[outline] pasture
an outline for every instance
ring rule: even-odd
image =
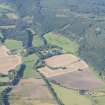
[[[5,43],[3,44],[9,49],[15,49],[19,50],[23,48],[22,43],[21,41],[14,40],[10,39],[6,39]]]
[[[77,56],[77,52],[79,47],[78,43],[76,43],[76,42],[65,37],[61,35],[53,33],[49,33],[45,35],[45,39],[47,40],[48,44],[56,45],[62,48],[63,48],[64,51],[68,53],[76,54]]]
[[[60,99],[63,101],[64,105],[92,105],[92,103],[90,99],[88,98],[90,97],[85,96],[81,96],[78,91],[72,90],[73,89],[68,89],[61,87],[58,85],[52,84],[53,87]]]

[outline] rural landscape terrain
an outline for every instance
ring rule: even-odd
[[[0,105],[105,105],[105,0],[0,0]]]

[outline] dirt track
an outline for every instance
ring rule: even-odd
[[[16,66],[20,64],[21,64],[21,57],[17,55],[8,55],[9,50],[4,46],[0,46],[0,74],[4,74],[7,75],[8,73],[8,71],[12,70],[10,69],[15,69]]]

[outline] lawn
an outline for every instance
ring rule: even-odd
[[[61,35],[53,33],[49,33],[45,35],[45,37],[48,43],[56,45],[63,48],[65,52],[76,54],[77,54],[77,53],[79,46],[76,42],[65,37]]]
[[[22,42],[20,41],[14,40],[10,39],[12,40],[8,39],[7,39],[4,44],[7,48],[12,49],[22,49],[23,47],[22,46]]]
[[[26,57],[23,58],[23,61],[26,66],[26,68],[24,72],[24,77],[22,78],[32,78],[33,76],[33,78],[37,77],[35,78],[39,77],[39,75],[34,69],[33,71],[33,67],[35,63],[38,59],[38,56],[35,54],[31,54],[33,55],[30,55]]]
[[[39,47],[43,45],[44,44],[43,41],[39,35],[35,35],[33,38],[33,46],[35,47]]]
[[[92,105],[91,101],[88,97],[79,95],[79,93],[80,92],[69,89],[64,88],[57,85],[52,84],[52,85],[59,97],[65,105]]]

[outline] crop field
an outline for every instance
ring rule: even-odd
[[[87,63],[81,60],[79,60],[81,59],[71,54],[63,54],[61,55],[54,56],[45,60],[46,64],[50,66],[51,67],[56,67],[54,68],[58,67],[62,67],[66,66],[68,68],[70,66],[76,69],[81,69],[88,68],[88,65],[86,64]]]
[[[10,104],[13,105],[24,105],[22,104],[27,105],[57,105],[57,104],[52,95],[46,86],[46,84],[42,79],[38,79],[28,78],[30,79],[25,79],[21,80],[19,84],[12,90],[10,98]]]
[[[80,58],[73,56],[75,55],[69,54],[61,54],[63,55],[59,55],[51,57],[45,60],[45,62],[46,66],[40,69],[41,73],[43,73],[45,76],[51,78],[49,77],[57,76],[72,72],[74,71],[83,70],[87,69],[88,67],[87,63],[82,60],[80,60]]]
[[[88,90],[100,87],[100,85],[101,87],[103,83],[102,81],[97,79],[97,77],[95,77],[95,76],[91,71],[87,63],[79,58],[74,56],[70,54],[64,54],[60,55],[54,56],[45,60],[45,64],[46,66],[41,69],[39,69],[41,73],[47,77],[47,78],[55,83],[56,83],[66,88],[79,89]]]
[[[9,70],[10,72],[10,70],[15,68],[17,65],[21,64],[21,57],[16,55],[8,55],[8,51],[9,51],[5,46],[1,46],[0,49],[0,73],[2,74],[6,74],[7,76],[8,72]]]
[[[97,79],[89,70],[84,70],[86,71],[77,71],[70,73],[54,77],[48,79],[52,81],[53,81],[58,84],[59,84],[64,87],[67,88],[84,90],[89,90],[101,87],[102,85],[103,87],[103,82],[102,81]]]

